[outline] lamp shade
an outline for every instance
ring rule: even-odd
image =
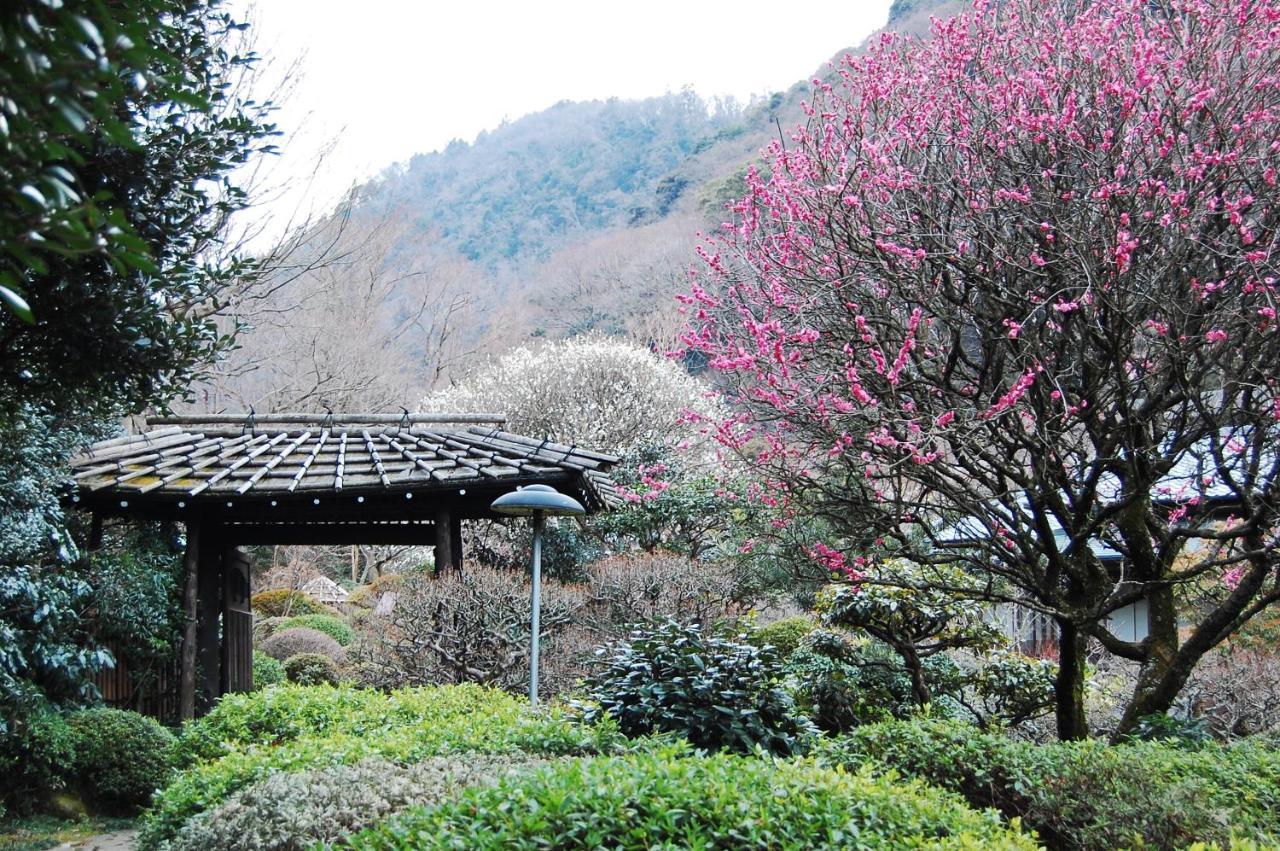
[[[545,516],[583,515],[587,512],[578,501],[569,496],[560,493],[548,485],[534,484],[499,496],[490,506],[494,512],[512,516],[531,516],[539,514]]]

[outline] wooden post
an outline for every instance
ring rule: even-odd
[[[452,519],[450,511],[446,508],[441,508],[436,511],[434,519],[435,529],[435,572],[438,574],[454,567],[454,560],[452,534]]]
[[[88,544],[88,549],[92,552],[100,550],[103,543],[103,518],[102,514],[98,512],[94,512],[92,516],[90,533]]]
[[[464,556],[464,550],[462,540],[461,517],[456,515],[452,517],[450,525],[450,535],[451,553],[452,557],[451,564],[452,568],[459,571],[463,570]]]
[[[195,713],[195,680],[197,633],[197,579],[200,545],[200,522],[192,520],[186,524],[186,548],[183,560],[183,575],[182,602],[184,621],[180,661],[179,716],[181,721],[193,720]]]
[[[206,711],[221,692],[221,657],[220,626],[222,603],[222,554],[217,535],[210,534],[213,530],[205,528],[199,557],[197,580],[198,614],[196,632],[197,661],[201,671],[198,692],[198,711]]]

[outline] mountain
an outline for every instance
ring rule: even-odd
[[[422,154],[388,169],[358,190],[348,211],[345,252],[359,259],[337,263],[324,274],[308,274],[285,300],[261,305],[264,316],[297,316],[300,304],[325,317],[343,299],[341,281],[345,262],[355,285],[367,284],[378,273],[392,281],[378,289],[382,315],[351,317],[350,327],[386,327],[383,335],[365,329],[355,342],[341,335],[303,334],[301,344],[283,342],[278,323],[245,315],[259,330],[244,334],[242,359],[252,352],[279,371],[309,376],[309,395],[267,392],[279,380],[256,366],[224,364],[223,375],[256,374],[262,387],[248,391],[232,379],[217,392],[263,409],[340,398],[326,388],[344,377],[322,346],[382,348],[399,367],[395,385],[376,404],[405,393],[407,404],[435,383],[458,376],[482,354],[493,354],[538,337],[566,337],[591,331],[625,335],[663,349],[672,348],[682,324],[673,295],[685,289],[698,233],[717,228],[727,203],[742,194],[746,170],[766,145],[805,119],[801,105],[812,87],[808,78],[785,90],[743,105],[730,100],[704,101],[688,90],[641,100],[562,102],[436,152]],[[886,28],[917,34],[927,33],[930,15],[946,16],[962,9],[962,0],[894,0]],[[288,347],[306,349],[307,363],[284,364]],[[813,76],[829,77],[843,52],[820,65]],[[319,228],[321,235],[340,231],[331,219]],[[303,243],[331,245],[327,235]],[[320,298],[305,287],[320,287]]]

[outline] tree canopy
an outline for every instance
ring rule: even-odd
[[[789,512],[816,511],[842,534],[832,546],[850,559],[893,553],[926,565],[948,561],[983,577],[986,598],[1019,602],[1053,617],[1061,634],[1058,729],[1064,738],[1085,735],[1081,698],[1085,645],[1091,638],[1142,668],[1121,729],[1170,705],[1199,657],[1280,596],[1277,479],[1280,474],[1280,335],[1276,321],[1280,74],[1280,3],[1245,0],[1113,0],[1057,4],[978,2],[972,13],[936,23],[928,42],[885,34],[864,56],[844,59],[835,83],[815,82],[808,123],[768,149],[766,165],[752,170],[730,226],[701,249],[706,269],[685,300],[692,319],[686,344],[707,356],[743,415],[721,424],[721,441],[751,455]],[[1150,602],[1150,637],[1127,642],[1108,630],[1109,614],[1142,598]]]
[[[228,295],[254,280],[256,264],[237,258],[225,240],[228,218],[249,203],[235,173],[241,164],[271,147],[270,103],[252,101],[244,86],[254,58],[243,40],[244,27],[215,0],[90,0],[68,3],[15,0],[0,11],[0,346],[0,591],[0,731],[42,701],[81,701],[90,691],[88,676],[109,659],[88,643],[80,617],[91,589],[70,566],[78,557],[59,505],[65,460],[79,445],[102,435],[109,418],[166,402],[185,390],[190,376],[230,341],[212,321]]]

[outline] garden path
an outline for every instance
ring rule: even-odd
[[[50,851],[133,851],[136,845],[137,830],[126,830],[91,837],[71,843],[65,843],[55,847]]]

